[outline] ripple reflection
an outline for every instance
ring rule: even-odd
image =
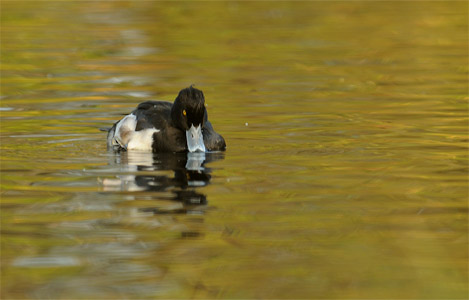
[[[211,179],[211,169],[204,166],[210,162],[224,159],[224,153],[219,152],[209,153],[175,153],[159,154],[140,152],[122,152],[110,157],[110,165],[117,166],[120,171],[115,179],[107,178],[103,180],[104,191],[139,192],[144,192],[144,195],[139,194],[139,196],[154,199],[171,200],[183,204],[171,210],[163,210],[157,207],[152,207],[138,208],[142,212],[151,212],[155,214],[176,213],[187,213],[192,212],[199,206],[208,204],[206,195],[197,190],[200,188],[208,185]]]

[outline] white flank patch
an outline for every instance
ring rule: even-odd
[[[116,126],[115,133],[113,140],[113,144],[117,145],[118,144],[122,147],[129,150],[137,150],[152,151],[153,138],[152,137],[155,132],[159,132],[160,131],[154,128],[149,128],[138,131],[135,130],[137,123],[136,116],[132,114],[129,114],[122,119]]]
[[[159,132],[160,131],[154,128],[148,128],[142,130],[133,132],[132,136],[127,146],[127,149],[132,150],[140,150],[151,151],[152,149],[153,139],[152,137],[155,132]]]

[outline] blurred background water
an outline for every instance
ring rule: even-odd
[[[467,1],[310,2],[5,1],[1,2],[1,298],[97,299],[114,298],[468,298],[468,76],[468,5]],[[173,101],[179,90],[192,84],[204,91],[210,117],[215,129],[227,139],[227,152],[198,155],[156,155],[141,153],[108,153],[102,128],[107,128],[142,101],[151,99]]]

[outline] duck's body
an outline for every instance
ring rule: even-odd
[[[192,87],[181,90],[174,103],[162,101],[147,101],[140,104],[136,109],[119,121],[115,123],[108,133],[107,142],[108,146],[120,150],[141,150],[157,152],[170,152],[221,151],[225,149],[226,145],[222,136],[215,132],[211,124],[208,120],[207,112],[204,103],[204,97],[202,91],[196,89]]]

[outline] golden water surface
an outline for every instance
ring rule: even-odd
[[[349,298],[444,299],[468,298],[468,5],[466,1],[287,2],[27,1],[1,1],[1,299],[230,298]],[[113,153],[106,150],[104,129],[133,109],[140,102],[152,99],[172,101],[180,89],[193,84],[204,91],[210,119],[216,130],[226,138],[227,152],[190,155],[154,155],[147,153]]]

